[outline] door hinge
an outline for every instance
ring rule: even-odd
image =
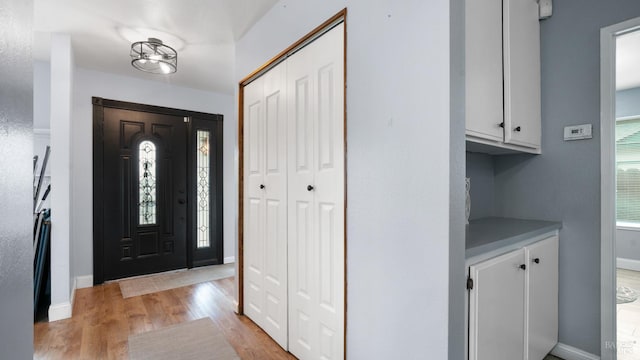
[[[467,290],[469,290],[473,289],[474,283],[473,279],[469,277],[467,279],[466,286]]]

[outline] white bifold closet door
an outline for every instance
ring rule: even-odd
[[[289,291],[289,351],[300,359],[343,359],[344,344],[344,200],[345,188],[344,159],[344,67],[343,24],[340,24],[289,58],[287,62],[288,120],[288,227]]]
[[[244,200],[244,246],[244,312],[284,348],[300,359],[342,359],[344,355],[344,280],[345,274],[344,197],[345,193],[344,150],[344,24],[339,24],[332,29],[290,56],[285,60],[244,87]]]
[[[286,64],[281,63],[244,88],[244,263],[244,312],[286,350],[288,332],[287,323],[287,218],[286,107],[285,84]]]

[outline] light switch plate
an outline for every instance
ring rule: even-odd
[[[552,4],[552,0],[539,0],[539,19],[542,20],[549,18],[552,16],[553,5]]]
[[[567,141],[571,140],[592,139],[592,124],[583,124],[581,125],[577,125],[564,127],[564,140]]]

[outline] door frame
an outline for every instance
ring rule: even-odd
[[[93,285],[104,283],[104,225],[103,192],[104,186],[103,182],[104,168],[104,108],[110,108],[158,114],[201,119],[213,122],[223,123],[223,116],[219,114],[213,114],[123,101],[92,97],[93,115],[93,167],[92,171],[93,181]],[[191,195],[191,186],[194,180],[193,174],[195,165],[191,155],[192,149],[192,138],[191,133],[193,121],[187,121],[187,137],[186,141],[187,151],[187,172],[186,182],[189,190],[186,195],[188,205]],[[191,204],[187,210],[187,231],[186,235],[187,257],[186,268],[192,268],[194,264],[193,247],[193,220]],[[221,126],[216,126],[216,131],[212,135],[220,152],[220,161],[216,161],[215,168],[212,172],[212,178],[222,179],[222,135]],[[215,194],[216,203],[212,205],[216,213],[215,218],[222,220],[223,192],[221,183],[212,188],[212,194]],[[217,248],[218,258],[223,259],[223,241],[222,221],[216,221],[216,226],[214,230],[220,240]]]
[[[601,172],[601,322],[601,360],[612,360],[617,358],[616,350],[617,344],[616,297],[616,220],[615,197],[616,181],[615,158],[615,106],[616,90],[615,86],[616,74],[616,37],[629,32],[640,30],[640,17],[602,28],[600,32],[601,63],[600,74],[600,97],[601,117],[600,121],[601,137],[601,156],[600,160]]]
[[[258,68],[244,78],[239,83],[238,134],[239,165],[238,190],[238,225],[237,268],[238,288],[237,311],[238,315],[244,315],[244,236],[243,232],[244,220],[244,182],[243,178],[244,158],[244,130],[243,126],[244,112],[244,87],[308,44],[321,36],[337,24],[342,22],[344,26],[343,42],[344,52],[343,62],[344,66],[343,82],[344,86],[344,107],[343,121],[344,133],[344,179],[345,183],[343,199],[344,205],[344,269],[344,345],[344,355],[346,359],[347,293],[347,220],[346,216],[347,202],[347,106],[347,94],[346,90],[347,72],[347,7],[340,11]]]

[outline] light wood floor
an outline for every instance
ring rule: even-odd
[[[622,304],[617,304],[617,328],[618,360],[640,360],[640,299],[630,303]],[[617,269],[617,285],[627,286],[640,293],[640,272],[628,270]]]
[[[234,284],[233,277],[165,291],[123,299],[118,284],[113,283],[77,290],[75,300],[72,318],[51,323],[43,322],[34,325],[34,359],[128,359],[128,336],[134,334],[162,328],[174,324],[206,317],[210,317],[223,331],[227,340],[242,359],[296,359],[275,343],[267,334],[245,317],[235,315],[233,302]]]

